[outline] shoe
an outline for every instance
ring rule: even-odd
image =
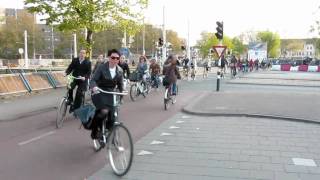
[[[71,105],[69,111],[70,114],[74,112],[75,109],[74,109],[73,105]]]
[[[91,138],[94,140],[98,139],[97,132],[92,130],[91,133]]]

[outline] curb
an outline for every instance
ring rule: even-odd
[[[269,86],[282,86],[287,87],[285,86],[298,87],[306,87],[319,88],[320,86],[303,85],[299,85],[287,84],[288,85],[282,84],[271,84],[267,83],[263,84],[255,83],[249,83],[245,82],[247,83],[232,82],[226,81],[227,84],[231,84],[244,85],[254,85]]]
[[[191,103],[182,108],[182,112],[186,113],[187,114],[201,116],[215,116],[234,117],[241,117],[260,118],[266,118],[273,119],[290,121],[297,122],[309,123],[314,124],[319,124],[320,126],[320,121],[309,119],[302,118],[298,118],[287,116],[280,116],[264,114],[260,114],[240,113],[223,113],[207,112],[190,110],[196,105],[204,98],[206,98],[206,96],[210,93],[204,93],[198,97]]]

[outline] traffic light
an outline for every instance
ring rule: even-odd
[[[159,38],[159,42],[158,43],[159,47],[162,47],[163,45],[163,39],[161,38]]]
[[[217,29],[216,27],[217,32],[215,34],[216,37],[220,40],[224,39],[223,38],[223,22],[221,21],[222,22],[217,21],[216,23],[217,25]]]

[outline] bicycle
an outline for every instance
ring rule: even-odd
[[[94,147],[97,152],[106,147],[107,158],[109,156],[109,161],[113,171],[117,176],[122,176],[126,174],[129,170],[131,166],[133,159],[133,143],[131,135],[127,127],[123,125],[123,123],[119,121],[118,113],[120,105],[120,96],[127,95],[128,93],[111,92],[102,90],[103,89],[98,88],[99,93],[112,94],[113,96],[113,106],[115,109],[114,114],[115,120],[113,125],[109,133],[106,127],[107,120],[108,116],[104,119],[98,140],[93,140]],[[125,139],[119,139],[123,137]],[[127,154],[130,157],[126,157]],[[119,160],[119,162],[116,161]]]
[[[192,68],[191,72],[191,76],[192,80],[195,80],[195,75],[196,73],[195,68]]]
[[[138,96],[142,95],[144,98],[147,96],[145,95],[149,93],[149,90],[150,88],[147,83],[141,80],[137,82],[135,82],[133,83],[130,88],[130,97],[132,101],[135,101],[136,100]]]
[[[233,64],[231,67],[230,65],[231,74],[231,78],[235,78],[237,73],[236,70],[236,68]]]
[[[70,87],[72,82],[75,80],[79,80],[83,78],[79,77],[75,77],[71,75],[68,75],[67,78],[67,90],[66,94],[61,100],[57,109],[56,126],[57,129],[61,128],[66,117],[68,106],[71,107],[72,105],[69,101],[69,95],[68,90],[72,87]],[[83,105],[85,100],[85,98],[82,99],[84,100],[80,103]]]
[[[177,103],[176,102],[176,95],[179,95],[178,94],[178,86],[176,83],[176,94],[174,97],[172,94],[172,92],[173,84],[172,84],[168,86],[167,85],[165,89],[164,100],[164,109],[167,110],[168,110],[168,109],[170,105],[170,103],[173,104]]]
[[[208,67],[206,66],[202,67],[204,68],[203,74],[203,78],[207,78],[208,76]]]

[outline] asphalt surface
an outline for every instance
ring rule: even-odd
[[[215,92],[216,79],[215,74],[210,74],[206,80],[199,76],[193,81],[182,81],[179,86],[178,102],[167,111],[163,111],[163,91],[153,92],[149,97],[132,102],[126,97],[125,104],[121,107],[120,116],[125,125],[129,127],[135,141],[135,154],[133,168],[124,179],[251,179],[320,179],[316,172],[320,172],[319,168],[299,167],[293,166],[292,157],[312,158],[319,165],[318,148],[318,125],[298,122],[282,121],[278,119],[241,117],[226,117],[224,113],[217,117],[208,116],[203,113],[217,114],[227,110],[233,110],[240,114],[258,113],[262,114],[261,109],[267,115],[275,112],[292,117],[307,118],[302,115],[309,114],[308,119],[317,119],[318,113],[310,114],[314,109],[307,111],[298,104],[306,97],[310,102],[306,101],[301,104],[313,108],[318,106],[317,86],[308,87],[301,84],[293,86],[263,85],[257,86],[253,84],[231,84],[228,76],[222,80],[220,92]],[[55,130],[55,119],[56,113],[54,107],[65,92],[63,88],[52,93],[46,93],[28,97],[2,100],[0,113],[7,113],[7,118],[3,118],[0,124],[0,139],[1,145],[0,160],[0,179],[83,179],[87,177],[91,179],[119,179],[113,175],[103,152],[94,153],[89,136],[90,132],[83,129],[79,130],[80,125],[79,121],[70,116],[62,129]],[[154,152],[155,156],[136,156],[142,150],[148,150]],[[152,140],[165,140],[165,146],[158,145],[150,146]],[[159,135],[164,132],[173,132],[175,139]],[[284,102],[269,97],[276,94],[284,97]],[[189,109],[194,115],[179,113],[182,109]],[[170,129],[171,126],[180,126],[180,129]],[[286,127],[292,127],[289,134]],[[21,109],[28,109],[22,114]],[[44,107],[39,109],[39,103]],[[265,155],[266,151],[272,154]]]

